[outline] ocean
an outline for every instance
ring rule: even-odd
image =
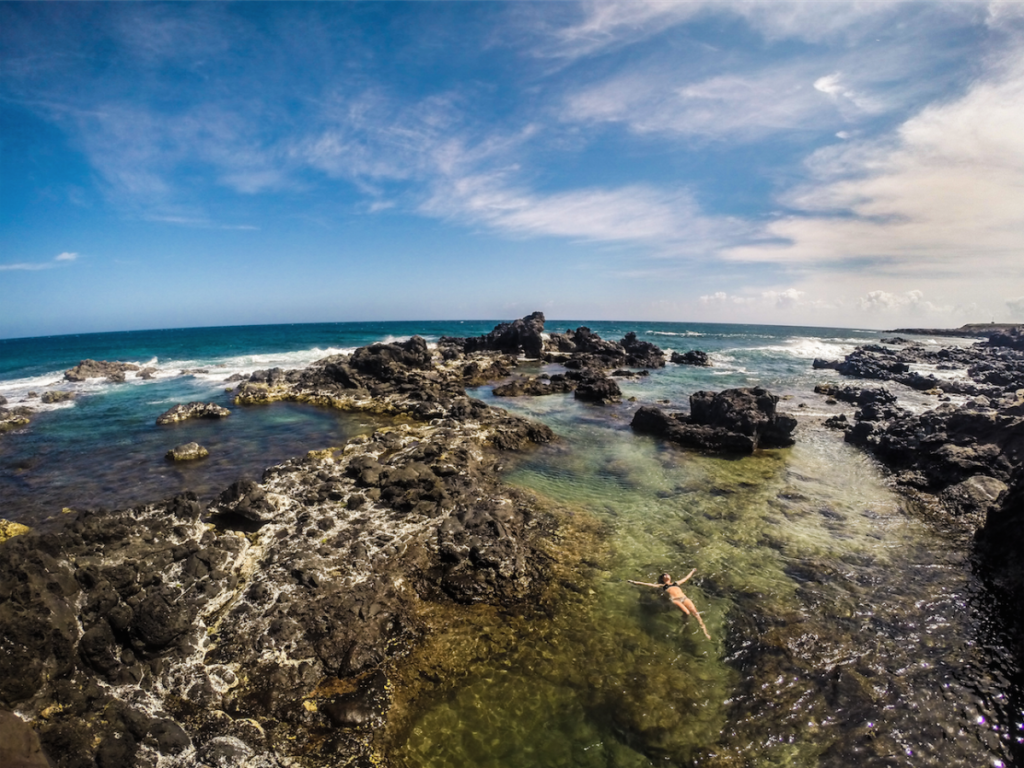
[[[852,408],[826,404],[812,386],[839,376],[811,368],[814,357],[834,359],[887,334],[865,330],[684,323],[547,321],[549,333],[585,325],[604,338],[619,340],[629,330],[669,352],[699,349],[711,354],[712,368],[668,365],[640,379],[621,380],[622,404],[596,407],[567,397],[495,398],[489,385],[470,392],[476,398],[547,423],[559,439],[508,461],[506,480],[598,521],[606,536],[591,582],[556,616],[521,623],[495,613],[493,622],[443,639],[475,650],[465,676],[421,695],[392,754],[399,765],[509,768],[675,766],[1013,765],[1023,740],[1021,671],[1014,666],[997,613],[972,571],[965,545],[931,529],[872,459],[823,426],[825,418]],[[289,325],[147,331],[0,340],[0,392],[12,407],[27,405],[36,410],[29,425],[0,436],[0,517],[43,529],[57,525],[65,508],[119,508],[192,490],[208,501],[240,476],[258,479],[266,467],[313,449],[335,446],[384,422],[383,418],[294,404],[234,406],[228,377],[258,369],[303,367],[322,357],[379,341],[484,334],[499,321],[455,321]],[[685,411],[691,392],[761,385],[781,397],[780,409],[799,418],[795,447],[740,458],[703,456],[633,434],[628,424],[642,403]],[[679,577],[697,568],[686,590],[706,620],[712,640],[626,580],[652,581],[665,569]],[[85,358],[129,362],[156,369],[150,381],[62,383],[63,372]],[[156,417],[178,402],[214,402],[232,409],[227,419],[156,426]],[[176,465],[163,458],[168,449],[193,440],[210,449],[209,459]],[[900,403],[915,409],[935,406],[929,395],[900,391]],[[75,400],[44,406],[37,396],[54,389],[74,391]],[[643,715],[623,729],[623,703]],[[529,362],[519,372],[539,372],[546,367]],[[921,340],[944,345],[968,340]]]

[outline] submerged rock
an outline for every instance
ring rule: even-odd
[[[212,403],[191,402],[187,404],[177,404],[157,418],[156,423],[160,425],[170,424],[196,418],[205,418],[209,419],[222,418],[231,414],[230,410]]]
[[[796,419],[776,412],[777,397],[760,387],[727,390],[717,393],[702,391],[692,394],[690,400],[691,414],[668,414],[653,406],[643,406],[635,414],[631,424],[635,431],[659,436],[684,446],[709,451],[749,453],[759,448],[785,447],[793,444],[792,432],[797,424]]]
[[[167,452],[166,458],[175,461],[191,461],[200,459],[209,456],[209,450],[195,442],[191,442],[173,448]]]

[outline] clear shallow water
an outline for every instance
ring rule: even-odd
[[[586,323],[604,338],[618,339],[629,330],[667,350],[711,352],[714,368],[670,366],[639,381],[622,381],[624,404],[605,408],[578,404],[571,396],[498,400],[484,387],[475,396],[549,423],[562,439],[525,457],[508,479],[595,519],[608,535],[584,577],[559,586],[560,606],[549,618],[526,620],[483,609],[432,642],[436,652],[459,655],[460,678],[438,681],[416,704],[396,756],[406,766],[685,766],[1012,765],[1024,736],[1020,672],[1008,660],[1004,640],[958,546],[937,536],[894,494],[875,465],[819,422],[839,410],[812,393],[813,383],[835,376],[810,369],[814,357],[836,358],[881,334],[848,330],[636,323]],[[39,403],[26,398],[30,390],[73,389],[80,399],[36,413],[30,426],[0,437],[0,517],[38,524],[65,506],[124,506],[193,488],[208,498],[242,475],[257,477],[266,466],[373,428],[372,419],[290,404],[246,408],[231,406],[224,378],[258,368],[299,367],[334,352],[418,333],[428,339],[486,333],[495,322],[470,323],[384,323],[185,330],[0,341],[0,392],[14,405]],[[802,417],[796,447],[741,459],[720,459],[684,452],[632,434],[628,424],[638,404],[668,401],[667,408],[685,409],[690,392],[760,384],[785,397],[782,408]],[[152,382],[57,384],[64,370],[85,358],[131,361],[158,368]],[[680,577],[695,566],[698,573],[686,588],[710,627],[711,642],[654,592],[627,585],[625,579],[652,581],[665,569]],[[225,420],[156,427],[154,419],[174,402],[213,401],[233,408]],[[193,439],[210,448],[210,459],[174,466],[162,458],[168,448]],[[582,323],[548,322],[553,333]],[[928,407],[928,397],[915,393],[911,405]]]

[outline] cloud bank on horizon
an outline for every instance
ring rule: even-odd
[[[0,337],[141,327],[371,319],[504,318],[541,308],[552,318],[749,322],[890,328],[1024,319],[1024,3],[685,2],[610,0],[584,3],[132,4],[0,4],[0,270],[5,287]]]

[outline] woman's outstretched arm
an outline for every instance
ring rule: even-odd
[[[694,574],[696,569],[694,567],[687,576],[682,579],[675,582],[676,585],[680,585],[684,583],[690,579]]]

